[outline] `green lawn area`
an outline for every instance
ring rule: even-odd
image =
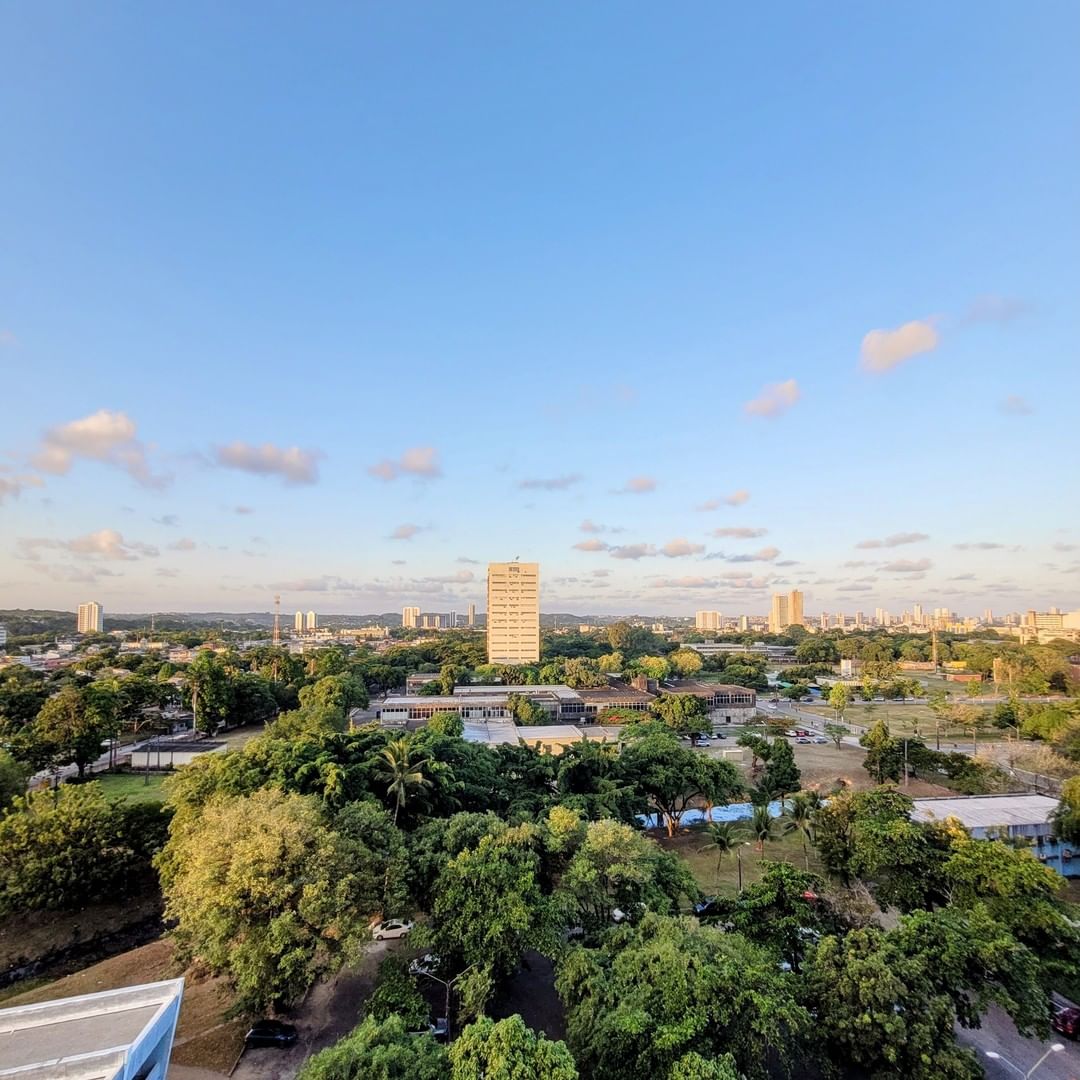
[[[225,742],[230,750],[238,749],[252,739],[264,733],[266,729],[263,724],[237,728],[215,735],[213,741],[218,742]]]
[[[715,851],[701,851],[709,842],[704,832],[694,828],[669,840],[665,837],[658,837],[660,843],[665,849],[675,851],[686,861],[703,892],[709,895],[735,895],[738,887],[738,863],[734,852],[724,855],[717,873],[717,860]],[[789,862],[801,869],[806,868],[801,833],[791,833],[766,845],[764,855],[759,855],[755,846],[743,847],[741,859],[744,886],[758,881],[762,878],[761,859]],[[814,848],[808,844],[810,871],[824,875],[821,863]]]
[[[854,702],[845,709],[844,723],[867,726],[884,719],[894,735],[918,735],[930,744],[934,741],[936,717],[927,705],[883,702],[868,703]],[[943,741],[971,741],[970,731],[940,720],[940,736]],[[990,727],[988,723],[979,733],[979,742],[1003,738],[1009,731]],[[802,711],[811,712],[832,721],[834,717],[834,711],[826,705],[800,705]]]
[[[135,802],[163,799],[162,784],[167,774],[150,772],[148,785],[145,774],[133,773],[97,773],[93,779],[101,784],[108,797],[118,799],[126,796],[130,802]]]

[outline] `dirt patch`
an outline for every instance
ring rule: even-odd
[[[796,764],[802,776],[801,786],[805,789],[814,788],[826,793],[838,786],[842,780],[845,786],[853,790],[867,790],[877,785],[863,766],[865,752],[861,749],[843,743],[839,749],[831,742],[827,745],[793,743]],[[913,798],[953,794],[948,788],[912,777],[908,786],[900,789]]]
[[[54,979],[120,952],[126,951],[159,936],[162,930],[161,917],[162,900],[156,884],[138,896],[122,902],[92,905],[75,912],[29,912],[11,916],[0,922],[0,988],[30,978],[48,977]]]

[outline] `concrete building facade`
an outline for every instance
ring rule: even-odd
[[[77,633],[99,633],[103,631],[103,610],[101,604],[97,602],[87,602],[79,605],[77,619]]]
[[[487,654],[489,663],[521,665],[538,663],[540,658],[539,599],[539,563],[489,563],[487,582]]]
[[[403,608],[402,615],[402,627],[408,629],[414,629],[418,628],[421,610],[418,606],[408,606]]]

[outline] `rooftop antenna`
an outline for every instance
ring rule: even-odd
[[[274,600],[275,607],[272,642],[275,646],[280,644],[280,595],[275,595]]]

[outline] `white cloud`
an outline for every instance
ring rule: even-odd
[[[766,385],[760,395],[744,405],[744,411],[750,415],[769,417],[780,415],[795,404],[801,398],[801,392],[796,379],[789,379],[782,382]]]
[[[479,565],[479,560],[478,560],[463,556],[459,556],[456,560],[457,563],[462,564],[475,565]]]
[[[653,545],[644,543],[624,545],[611,548],[610,553],[613,558],[624,560],[635,560],[645,557],[655,556],[657,552]]]
[[[735,507],[745,504],[750,498],[750,492],[745,489],[739,489],[721,498],[712,498],[697,506],[696,510],[703,512],[715,511],[725,505]]]
[[[665,556],[671,558],[683,557],[698,554],[704,551],[704,545],[691,543],[686,538],[678,538],[670,541],[661,548],[661,553]]]
[[[238,515],[249,515],[255,512],[253,507],[245,505],[236,505],[232,511]]]
[[[33,487],[42,487],[42,482],[39,477],[32,475],[5,474],[5,471],[0,471],[0,505],[8,497],[18,498],[24,490]]]
[[[1003,399],[999,406],[999,410],[1004,414],[1014,416],[1023,416],[1030,415],[1035,411],[1030,404],[1024,397],[1014,394],[1010,394]]]
[[[422,526],[411,523],[405,523],[396,527],[390,535],[388,539],[410,541],[415,535],[423,530]]]
[[[744,539],[757,538],[766,535],[767,531],[765,528],[737,527],[725,527],[712,530],[710,535],[716,538],[729,538]]]
[[[930,321],[914,320],[894,329],[875,329],[865,335],[862,342],[860,360],[862,369],[874,373],[886,372],[917,355],[937,349],[940,339],[937,330]]]
[[[966,542],[953,545],[955,549],[964,551],[971,550],[994,550],[1003,549],[1007,546],[1003,543],[982,541],[983,542]]]
[[[579,526],[580,531],[590,534],[613,533],[619,533],[625,531],[623,528],[596,523],[588,519],[584,519]]]
[[[649,588],[658,589],[690,589],[703,588],[714,589],[719,586],[719,582],[714,578],[687,576],[678,578],[659,578],[650,583]]]
[[[579,542],[573,545],[574,549],[586,552],[598,552],[608,550],[609,546],[607,543],[598,539],[588,539]]]
[[[160,552],[152,545],[134,541],[125,541],[121,533],[112,529],[103,529],[69,540],[60,540],[49,538],[21,538],[18,546],[23,557],[35,561],[40,561],[39,551],[46,549],[63,550],[80,557],[113,561],[133,561],[141,557],[156,557]]]
[[[42,444],[33,460],[36,467],[45,472],[60,475],[67,474],[77,459],[93,460],[121,469],[143,486],[160,489],[172,481],[170,476],[153,474],[148,461],[147,448],[137,437],[136,423],[124,413],[102,409],[85,417],[49,429],[43,437]]]
[[[653,477],[645,475],[631,477],[623,488],[615,490],[614,494],[641,494],[653,492],[657,486],[657,482]]]
[[[564,490],[582,481],[581,475],[575,473],[546,478],[528,478],[519,482],[518,487],[527,490]]]
[[[318,451],[303,450],[298,447],[283,448],[268,442],[258,446],[241,441],[236,441],[227,445],[214,447],[214,457],[218,465],[258,475],[278,476],[288,485],[304,485],[317,483],[318,478],[317,460],[323,455]]]
[[[859,549],[870,549],[889,548],[923,541],[929,539],[928,534],[917,532],[904,532],[892,534],[882,539],[869,539],[858,542],[855,547]]]
[[[174,527],[179,524],[179,517],[174,514],[165,514],[160,517],[151,519],[157,524],[167,527]]]
[[[1030,305],[1018,298],[986,293],[972,301],[962,318],[962,322],[967,324],[978,323],[1007,323],[1027,313],[1030,309]]]
[[[606,569],[595,569],[591,571],[591,577],[601,578],[606,577],[610,575],[610,571]]]
[[[420,446],[406,449],[398,459],[384,459],[367,469],[370,474],[389,482],[403,476],[411,476],[424,479],[432,479],[442,476],[442,471],[438,459],[438,452],[434,447]]]
[[[896,560],[883,564],[880,569],[886,572],[908,574],[924,572],[932,567],[932,561],[926,558],[916,560]]]
[[[180,539],[169,545],[169,550],[180,551],[191,551],[196,549],[197,545],[193,538],[185,537]]]
[[[734,556],[725,556],[726,561],[733,563],[763,561],[773,561],[780,553],[780,549],[772,546],[760,549],[754,553],[742,554]]]

